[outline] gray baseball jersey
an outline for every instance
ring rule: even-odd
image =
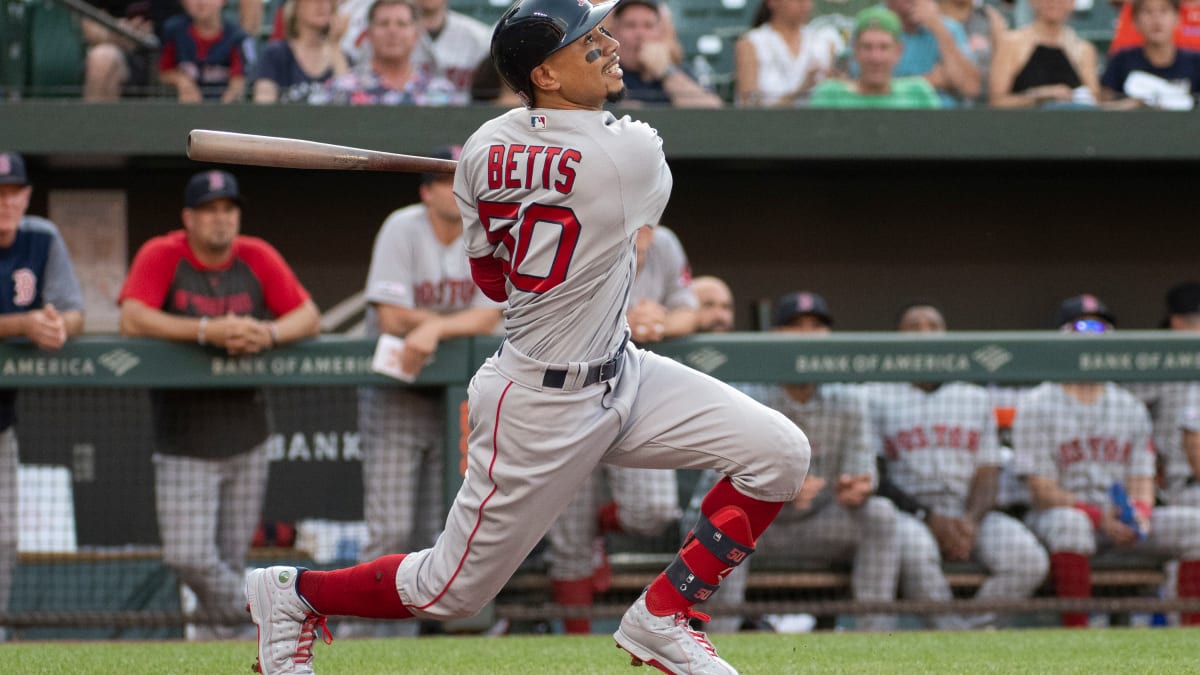
[[[589,361],[615,352],[626,332],[625,314],[634,277],[634,235],[641,224],[658,222],[669,196],[673,180],[661,153],[661,140],[648,125],[606,112],[514,109],[483,125],[473,138],[488,138],[489,142],[464,145],[455,177],[455,192],[463,212],[477,215],[463,233],[469,257],[495,256],[505,262],[509,307],[505,317],[506,340],[527,357],[550,363]]]
[[[789,501],[798,493],[808,467],[808,440],[790,421],[720,381],[628,343],[625,316],[634,275],[636,229],[660,220],[672,182],[657,134],[645,124],[593,110],[515,109],[486,123],[465,143],[455,175],[455,189],[464,218],[466,251],[474,259],[494,258],[504,274],[507,292],[506,339],[501,349],[481,366],[469,385],[468,468],[441,535],[432,548],[406,555],[397,572],[399,598],[418,617],[444,619],[473,614],[496,595],[600,462],[638,468],[713,469],[726,475],[739,493],[764,501]]]
[[[1150,441],[1151,427],[1149,415],[1144,405],[1128,391],[1111,383],[1105,383],[1103,393],[1097,401],[1086,405],[1067,393],[1060,384],[1047,382],[1034,388],[1019,399],[1013,426],[1013,440],[1016,473],[1022,476],[1033,475],[1056,479],[1060,487],[1073,493],[1078,499],[1102,507],[1110,506],[1109,490],[1112,483],[1134,477],[1154,476],[1155,472],[1155,455]]]
[[[999,445],[993,407],[987,391],[978,385],[950,381],[929,393],[909,383],[874,384],[868,389],[873,423],[882,446],[882,453],[887,462],[889,479],[901,489],[932,509],[947,515],[960,516],[963,512],[973,476],[979,466],[1003,466],[1004,455]]]
[[[359,424],[363,448],[364,512],[370,537],[360,553],[361,560],[370,560],[390,552],[431,544],[440,527],[443,513],[442,480],[444,446],[445,410],[440,391],[393,386],[359,388]],[[380,331],[375,303],[428,310],[444,314],[475,308],[499,308],[498,304],[487,298],[472,281],[461,237],[444,244],[436,236],[425,205],[420,203],[394,211],[384,222],[375,240],[366,286],[368,334],[374,338]]]
[[[1133,383],[1125,386],[1148,407],[1152,418],[1154,445],[1165,474],[1167,491],[1172,494],[1186,487],[1188,480],[1193,477],[1193,470],[1185,455],[1183,444],[1183,431],[1200,429],[1200,382],[1155,382],[1151,383]]]
[[[691,271],[685,252],[678,238],[672,230],[660,225],[653,228],[653,237],[647,250],[641,269],[637,271],[631,296],[635,302],[643,299],[655,302],[670,310],[682,308],[697,309],[699,304],[691,286]]]

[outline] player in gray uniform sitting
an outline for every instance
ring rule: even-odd
[[[852,561],[851,587],[854,599],[868,601],[895,600],[900,559],[896,528],[896,509],[890,501],[873,495],[876,480],[875,445],[872,441],[866,402],[858,387],[836,384],[754,385],[739,387],[755,399],[779,411],[804,428],[812,446],[811,468],[797,499],[783,509],[777,522],[760,541],[758,550],[772,558],[823,563]],[[832,318],[825,300],[813,292],[796,292],[778,298],[772,317],[773,332],[819,335],[830,332]],[[727,576],[713,606],[735,614],[744,600],[750,568],[743,564]],[[703,473],[695,488],[693,509],[721,476],[711,471]],[[890,626],[887,618],[874,615],[861,617],[856,626],[865,630],[877,630]],[[741,615],[717,619],[709,626],[715,633],[737,630]]]
[[[901,551],[900,591],[904,597],[925,600],[951,600],[953,595],[942,569],[942,560],[980,562],[990,572],[975,598],[1027,598],[1044,582],[1048,567],[1047,553],[1021,522],[993,509],[1005,458],[999,444],[994,410],[988,392],[978,385],[959,382],[940,383],[892,383],[871,385],[869,395],[875,431],[882,443],[880,494],[891,498],[901,511],[897,522]],[[944,333],[946,324],[940,310],[924,301],[902,308],[897,327],[902,332]],[[932,624],[945,629],[979,627],[997,623],[995,615],[987,614],[963,618],[953,615],[933,615]]]

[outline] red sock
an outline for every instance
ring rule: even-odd
[[[586,578],[569,580],[553,580],[552,585],[555,602],[564,607],[590,607],[593,603],[592,580],[590,576]],[[569,634],[590,634],[591,630],[590,620],[586,618],[568,618],[564,619],[565,632]]]
[[[304,570],[297,581],[297,591],[318,613],[326,615],[382,619],[400,619],[409,618],[413,615],[400,600],[396,585],[396,572],[405,554],[385,556],[353,567],[330,571]]]
[[[1180,598],[1195,598],[1200,597],[1200,560],[1186,560],[1180,562],[1178,574],[1177,593]],[[1187,626],[1195,626],[1200,625],[1200,613],[1184,612],[1180,616],[1181,624]]]
[[[597,519],[598,525],[598,533],[602,535],[609,532],[618,533],[623,531],[618,515],[618,504],[614,501],[610,501],[602,506],[599,510]]]
[[[1087,556],[1082,554],[1066,552],[1051,553],[1051,571],[1057,597],[1064,598],[1088,598],[1092,596],[1092,590],[1090,576],[1090,562]],[[1087,627],[1089,615],[1085,612],[1063,612],[1062,617],[1063,625],[1067,627]]]
[[[694,574],[708,584],[716,586],[731,567],[728,562],[717,558],[698,540],[692,539],[682,549],[679,555]],[[664,573],[660,573],[647,589],[646,602],[648,610],[655,615],[663,616],[677,613],[690,607],[693,603],[679,592]],[[725,506],[709,518],[716,528],[734,541],[749,547],[753,546],[750,523],[744,511],[736,506]]]
[[[782,508],[785,502],[768,502],[749,497],[737,491],[728,477],[724,477],[706,495],[701,506],[701,512],[711,519],[718,510],[725,506],[735,506],[743,510],[749,521],[751,536],[748,545],[752,546],[776,517]]]

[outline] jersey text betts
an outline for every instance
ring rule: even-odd
[[[489,147],[487,176],[489,189],[496,190],[504,188],[551,189],[566,195],[572,191],[576,176],[576,168],[582,160],[582,152],[573,148],[517,144],[505,145],[496,144]]]

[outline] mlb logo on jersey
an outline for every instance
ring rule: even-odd
[[[547,129],[547,119],[545,115],[530,115],[530,127],[532,130]]]

